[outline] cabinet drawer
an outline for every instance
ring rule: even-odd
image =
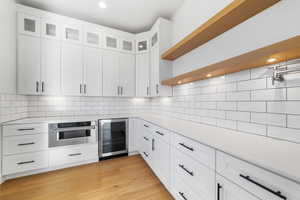
[[[210,200],[214,200],[215,198],[215,171],[210,169],[196,161],[190,157],[184,154],[178,150],[174,149],[173,156],[174,154],[174,161],[172,165],[172,171],[174,171],[174,173],[173,177],[177,177],[181,179],[186,186],[187,186],[196,193],[197,193],[199,197],[202,197],[200,199]]]
[[[217,152],[217,172],[223,176],[231,180],[242,187],[258,197],[262,199],[273,200],[285,199],[292,200],[296,200],[300,199],[300,185],[294,182],[277,175],[248,163],[240,160],[221,152]],[[272,194],[273,190],[276,194]],[[281,191],[281,194],[277,193]]]
[[[160,139],[161,139],[168,143],[169,145],[170,141],[170,137],[171,133],[169,131],[156,126],[152,126],[152,130],[153,134],[154,135]]]
[[[32,134],[37,134],[48,133],[48,124],[23,124],[19,125],[15,125],[5,126],[3,128],[3,135],[4,137],[7,136],[21,135]]]
[[[98,145],[92,145],[88,146],[80,146],[64,148],[59,148],[50,150],[49,157],[50,155],[50,166],[56,166],[74,163],[86,161],[96,159],[98,158]]]
[[[48,134],[36,134],[34,135],[26,135],[20,136],[4,137],[3,140],[3,151],[4,155],[14,154],[32,152],[36,151],[47,150],[48,146]]]
[[[31,153],[16,155],[8,156],[4,156],[3,159],[3,175],[5,175],[23,172],[33,170],[45,168],[49,167],[48,166],[48,151],[45,151],[41,152]]]
[[[215,169],[215,150],[207,146],[201,144],[192,140],[177,134],[174,134],[172,143],[173,145],[174,146],[181,151],[192,157],[196,160],[207,166],[212,169]]]
[[[177,177],[175,177],[173,187],[171,190],[172,194],[175,199],[176,200],[206,200],[204,197],[204,199],[200,197],[195,193],[193,192],[189,186],[188,186]]]
[[[243,189],[237,186],[236,184],[232,183],[226,179],[218,175],[217,174],[216,179],[217,187],[216,185],[217,190],[216,193],[217,195],[216,200],[237,200],[235,199],[244,200],[259,200],[258,198],[249,193]]]

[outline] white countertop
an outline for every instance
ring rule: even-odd
[[[51,123],[76,120],[94,120],[108,118],[115,118],[138,117],[164,128],[190,138],[224,152],[274,172],[294,180],[300,183],[300,144],[297,144],[285,141],[277,140],[266,137],[242,133],[237,131],[220,128],[191,122],[183,120],[160,117],[148,115],[99,115],[95,116],[71,117],[65,118],[67,117],[29,118],[23,119],[5,123],[3,125],[21,124],[28,123]]]

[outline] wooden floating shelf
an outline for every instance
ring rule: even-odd
[[[201,26],[178,43],[163,54],[162,58],[166,60],[174,60],[211,40],[234,27],[250,18],[266,9],[280,1],[281,0],[234,0],[234,1]]]
[[[183,84],[197,81],[219,76],[244,70],[263,66],[267,65],[274,64],[293,59],[300,58],[300,35],[290,39],[276,43],[272,45],[261,48],[236,57],[231,58],[218,63],[213,64],[178,76],[167,80],[162,81],[162,84],[171,86]],[[270,58],[274,59],[272,63],[270,63]]]

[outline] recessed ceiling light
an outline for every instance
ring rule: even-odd
[[[179,84],[180,84],[183,82],[181,81],[176,82]]]
[[[208,77],[208,78],[213,76],[211,75],[213,74],[207,74],[206,77]]]
[[[268,63],[272,63],[278,60],[275,58],[271,58],[267,60]]]
[[[98,4],[99,7],[104,9],[107,8],[107,4],[103,1],[100,1]]]

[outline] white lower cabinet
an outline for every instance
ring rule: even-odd
[[[233,157],[221,152],[217,152],[217,172],[228,179],[237,184],[243,188],[261,199],[266,200],[278,200],[283,199],[292,200],[296,200],[300,199],[300,185],[294,182],[270,172],[246,162]]]
[[[43,151],[41,152],[29,153],[16,155],[6,156],[3,157],[3,170],[2,168],[3,175],[6,175],[18,173],[28,171],[46,168],[49,166],[48,151]]]
[[[216,189],[216,200],[259,200],[258,198],[251,194],[247,192],[246,191],[235,184],[218,175],[217,174],[216,181],[217,182]],[[265,199],[263,200],[267,200],[269,199]]]
[[[28,135],[16,136],[4,137],[3,140],[3,155],[20,154],[24,153],[40,151],[49,149],[48,148],[48,134],[37,134],[33,135]]]
[[[69,164],[82,162],[91,160],[95,160],[98,159],[98,144],[94,144],[96,145],[76,146],[72,146],[64,147],[60,148],[50,149],[49,154],[50,167],[52,167]]]
[[[215,200],[215,171],[208,168],[187,155],[174,148],[172,150],[173,162],[171,166],[172,168],[172,177],[174,177],[174,186],[176,186],[176,181],[181,180],[179,181],[183,183],[191,189],[193,193],[197,194],[198,200]]]

